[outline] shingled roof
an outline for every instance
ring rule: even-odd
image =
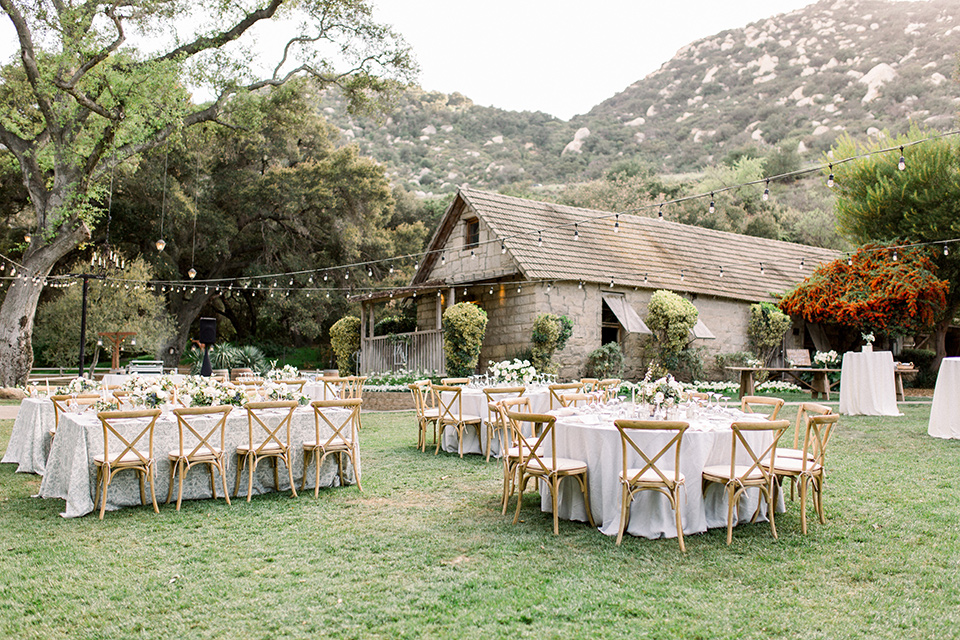
[[[471,189],[460,189],[431,241],[428,251],[438,251],[444,247],[457,221],[470,210],[489,227],[516,263],[520,274],[527,280],[579,281],[658,289],[752,301],[769,300],[803,280],[818,264],[838,259],[838,251],[720,231],[642,216],[598,211],[530,200]],[[427,259],[410,284],[421,284],[429,277],[433,261]]]

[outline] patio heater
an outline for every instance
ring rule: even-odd
[[[201,376],[210,377],[212,374],[212,368],[209,356],[209,349],[216,342],[217,336],[216,318],[200,318],[199,337],[199,341],[204,351],[200,374]]]

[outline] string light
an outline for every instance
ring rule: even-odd
[[[493,286],[490,286],[489,291],[489,295],[493,295],[494,294],[494,290]]]
[[[477,258],[477,257],[474,250],[471,250],[470,256],[471,260],[476,260]]]
[[[349,279],[350,275],[349,269],[345,271],[344,279],[347,280]]]
[[[898,169],[903,172],[906,168],[906,163],[904,155],[904,148],[901,144],[900,149],[900,155],[898,163]]]
[[[616,218],[614,227],[614,231],[615,233],[619,233],[620,229],[619,218],[619,214],[616,214]]]
[[[770,196],[769,183],[769,179],[767,179],[766,182],[765,188],[762,196],[762,200],[764,201],[768,201]]]
[[[760,269],[760,273],[762,277],[764,274],[764,267],[762,262],[759,263]]]
[[[537,246],[539,247],[543,247],[542,232],[538,231],[538,237]]]
[[[715,208],[714,193],[711,192],[711,200],[708,208],[708,212],[711,214],[715,213]]]
[[[720,266],[719,269],[719,276],[721,279],[724,275],[724,271],[722,266]]]
[[[548,282],[547,284],[547,288],[546,289],[547,293],[551,293],[550,292],[552,288],[552,283]]]
[[[894,249],[892,255],[892,260],[893,262],[897,262],[898,260],[898,253],[896,249]]]
[[[575,223],[575,227],[574,240],[579,240],[579,234],[578,227],[578,223]]]
[[[644,277],[644,284],[646,285],[648,282],[648,274],[645,274]]]
[[[446,262],[446,258],[444,253],[441,253],[441,263],[442,267]]]
[[[323,277],[323,281],[326,282],[328,281],[328,274],[326,273],[324,273]]]
[[[393,274],[395,270],[393,264],[391,263],[389,267],[389,273],[392,274]],[[310,281],[312,282],[312,277]]]
[[[949,254],[949,250],[947,244],[945,243],[943,247],[943,254],[944,256],[948,256]]]
[[[847,265],[852,267],[853,265],[852,255],[850,256],[848,256]]]
[[[680,281],[683,282],[685,278],[683,269],[681,269],[680,274]]]
[[[615,285],[615,283],[613,278],[611,278],[609,287],[610,286],[612,289]]]
[[[583,289],[583,286],[584,284],[582,280],[581,279],[578,283],[578,289]]]
[[[833,188],[835,183],[834,178],[833,167],[832,162],[829,166],[829,170],[830,172],[828,176],[827,183],[827,188]]]
[[[506,253],[506,249],[504,240],[501,239],[501,254],[505,254]]]
[[[519,283],[517,287],[517,292],[518,294],[521,293],[522,289],[522,287]]]
[[[368,277],[372,277],[373,275],[372,267],[368,267]]]
[[[805,259],[803,258],[802,257],[799,266],[799,270],[803,270],[804,269],[804,265]]]
[[[661,221],[664,217],[663,206],[665,205],[662,203],[660,203],[659,208],[659,214],[658,216]]]

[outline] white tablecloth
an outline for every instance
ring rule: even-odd
[[[487,398],[482,389],[464,388],[461,393],[462,413],[466,415],[474,415],[479,416],[484,420],[480,430],[481,436],[478,440],[476,430],[472,427],[468,427],[464,432],[463,453],[484,454],[487,440],[487,430],[486,426],[488,411],[488,403]],[[545,413],[549,408],[549,391],[547,387],[529,387],[521,397],[526,397],[530,399],[531,411],[535,413]],[[441,447],[446,453],[459,453],[459,447],[456,429],[452,425],[444,429]],[[499,458],[500,444],[499,440],[495,437],[491,443],[491,455]],[[450,400],[450,392],[446,392],[443,396],[446,402]],[[500,396],[496,399],[502,399],[509,396]]]
[[[960,439],[960,394],[960,358],[956,357],[943,358],[938,375],[928,425],[928,434],[934,437],[954,439]]]
[[[588,467],[588,487],[593,518],[605,535],[616,536],[620,525],[621,491],[619,477],[622,467],[620,435],[610,418],[559,417],[555,427],[558,455],[584,461]],[[714,483],[708,486],[706,496],[701,493],[701,473],[709,465],[729,465],[732,434],[729,425],[735,420],[763,420],[762,416],[730,410],[727,416],[694,422],[684,436],[681,452],[681,471],[685,477],[685,489],[681,490],[680,503],[684,535],[703,532],[709,528],[726,527],[727,502],[724,487]],[[675,516],[666,496],[645,490],[632,501],[627,533],[652,539],[677,537]],[[580,488],[576,480],[563,480],[558,505],[559,516],[566,520],[587,521],[585,506]],[[659,451],[673,435],[666,432],[648,432],[635,435],[635,440],[643,447]],[[760,495],[759,489],[749,489],[739,505],[739,522],[747,522],[756,510]],[[756,453],[762,452],[771,441],[770,432],[744,434]],[[548,513],[552,509],[549,490],[541,483],[541,508]],[[643,466],[642,460],[632,449],[628,454],[628,466]],[[741,450],[737,463],[750,464],[748,456]],[[766,508],[762,505],[758,521],[766,521]],[[783,510],[782,492],[778,512]],[[672,460],[662,468],[672,468]]]
[[[132,375],[130,374],[104,374],[101,380],[101,384],[104,386],[115,385],[120,385],[131,379]],[[186,377],[182,374],[167,374],[169,378],[173,379],[174,381],[181,382]],[[136,374],[142,378],[159,377],[160,374]]]
[[[95,415],[67,415],[62,416],[46,464],[46,471],[40,489],[40,497],[66,499],[65,517],[82,516],[93,511],[96,474],[93,456],[104,453],[102,427]],[[178,448],[179,440],[176,420],[172,413],[165,413],[156,421],[154,449],[157,474],[155,487],[158,504],[166,499],[170,466],[167,453]],[[315,421],[312,408],[303,406],[295,411],[291,425],[292,469],[298,492],[303,469],[303,441],[315,437]],[[246,411],[236,407],[227,419],[224,448],[227,453],[227,486],[232,498],[237,463],[236,446],[248,441],[248,427]],[[120,472],[109,486],[107,509],[140,504],[139,483],[135,472]],[[211,498],[207,465],[192,468],[186,475],[184,486],[184,499]],[[259,464],[254,478],[253,493],[258,494],[273,491],[272,462],[264,461]],[[321,473],[321,486],[332,486],[339,482],[335,456],[328,456]],[[336,424],[346,415],[346,410],[327,408],[326,412]],[[279,463],[280,491],[289,491],[288,475]],[[247,473],[245,468],[241,477],[240,496],[246,497]],[[307,474],[307,487],[312,488],[314,475],[312,462]],[[330,429],[321,420],[321,436],[331,434]],[[353,470],[345,460],[345,472],[353,482]],[[222,484],[217,473],[217,494],[222,500]],[[212,426],[214,418],[205,418]],[[278,421],[283,414],[275,414]],[[254,436],[258,437],[256,423]]]
[[[896,401],[894,363],[892,351],[875,351],[873,352],[848,352],[844,354],[842,362],[839,412],[846,415],[901,416]]]
[[[13,428],[8,446],[2,460],[3,463],[18,463],[17,472],[43,474],[50,444],[49,430],[53,428],[55,421],[53,403],[47,398],[25,398],[21,403]]]

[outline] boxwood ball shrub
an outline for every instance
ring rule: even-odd
[[[446,357],[446,374],[451,377],[463,377],[473,375],[477,366],[488,320],[486,312],[475,304],[464,302],[450,306],[443,314],[442,323],[444,334],[444,349]]]
[[[675,293],[667,290],[658,290],[651,297],[648,307],[648,313],[645,323],[654,333],[657,339],[657,358],[660,364],[669,369],[675,369],[678,363],[678,356],[689,341],[689,332],[696,324],[698,317],[698,311],[690,301]]]
[[[354,316],[345,316],[332,325],[330,329],[331,346],[335,354],[340,375],[345,376],[351,375],[353,368],[351,360],[352,355],[360,348],[360,342],[361,320]]]

